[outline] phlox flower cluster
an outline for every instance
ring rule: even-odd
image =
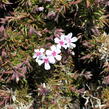
[[[54,39],[55,45],[52,45],[49,50],[45,50],[44,48],[36,49],[34,51],[33,59],[34,57],[39,66],[41,66],[43,63],[44,65],[45,70],[50,70],[51,67],[50,64],[54,64],[58,61],[61,61],[62,57],[62,51],[61,53],[62,48],[67,49],[72,49],[76,47],[77,46],[73,43],[76,42],[78,39],[76,37],[72,37],[72,33],[70,33],[67,35],[63,34],[59,37],[57,37]]]

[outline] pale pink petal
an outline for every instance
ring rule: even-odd
[[[56,62],[54,57],[52,56],[47,57],[49,58],[49,62],[53,64]]]
[[[52,53],[52,51],[48,50],[46,50],[46,55],[51,55]]]
[[[38,57],[34,54],[33,57],[34,58]]]
[[[58,47],[56,51],[58,55],[60,52],[61,54],[61,51]]]
[[[40,67],[44,62],[44,61],[39,59],[36,59],[36,61]]]
[[[70,33],[66,36],[70,38],[72,37],[72,33]]]
[[[52,45],[51,48],[51,50],[56,50],[56,46],[54,45]]]
[[[63,46],[66,50],[68,47],[68,45],[63,45]]]
[[[74,51],[72,51],[71,54],[74,55],[75,55]]]
[[[69,42],[68,44],[67,42],[67,48],[71,47],[70,46]]]
[[[41,48],[40,51],[41,52],[43,53],[45,50],[44,48]]]
[[[76,42],[78,40],[77,37],[73,37],[71,40],[71,42]]]
[[[58,45],[54,45],[52,45],[56,47],[54,47],[50,48],[53,49],[51,50],[57,52],[58,55],[61,51],[60,48],[62,48],[57,46]],[[60,46],[60,45],[59,44],[59,46]]]
[[[49,63],[45,63],[44,66],[45,70],[50,70],[51,67],[50,67]]]
[[[57,46],[58,49],[61,49],[61,45],[59,43]]]
[[[61,55],[57,55],[55,56],[56,60],[60,61],[62,57]]]
[[[70,48],[72,48],[72,49],[76,47],[76,45],[72,43],[70,44]]]
[[[39,49],[35,49],[34,52],[39,52]]]
[[[65,39],[65,35],[63,33],[60,38],[62,39],[60,40],[64,40]]]
[[[59,38],[56,38],[54,39],[55,43],[59,43]]]

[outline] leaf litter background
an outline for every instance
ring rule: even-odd
[[[109,20],[109,0],[15,0],[0,0],[0,105],[1,109],[108,109],[109,107],[109,49],[109,26],[108,28]],[[70,55],[68,51],[63,50],[63,57],[61,62],[58,62],[54,65],[52,65],[52,69],[48,71],[44,70],[43,66],[38,66],[34,59],[32,57],[35,49],[43,47],[43,48],[48,49],[53,43],[53,39],[61,34],[62,32],[66,34],[72,32],[74,36],[79,38],[76,44],[76,48],[74,50],[75,54],[74,56]]]

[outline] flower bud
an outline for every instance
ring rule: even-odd
[[[44,9],[44,7],[39,7],[38,6],[37,11],[42,12]]]
[[[43,0],[46,2],[51,2],[51,0]]]

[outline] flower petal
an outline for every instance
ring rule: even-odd
[[[63,45],[63,46],[66,50],[68,47],[67,45]]]
[[[55,43],[59,43],[59,38],[56,38],[54,39]]]
[[[45,63],[44,66],[45,70],[50,70],[51,67],[50,67],[49,63]]]
[[[74,55],[75,55],[74,51],[72,51],[71,54]]]
[[[63,33],[60,38],[62,39],[60,40],[64,40],[65,39],[65,35]]]
[[[34,54],[33,57],[34,58],[38,57]]]
[[[59,43],[57,46],[58,49],[61,49],[61,45]]]
[[[69,42],[68,44],[67,42],[67,48],[71,47],[70,46]]]
[[[60,52],[61,54],[61,51],[58,47],[56,51],[58,55]]]
[[[70,33],[66,36],[70,38],[72,37],[72,33]]]
[[[71,43],[69,48],[73,49],[74,47],[75,49],[76,45],[72,43]]]
[[[36,59],[36,61],[40,67],[44,62],[44,61],[39,59]]]
[[[48,57],[50,63],[54,64],[56,62],[54,57],[53,56],[49,56],[51,57]]]
[[[40,51],[41,52],[43,53],[45,50],[44,48],[41,48]]]
[[[61,55],[57,55],[55,56],[56,60],[60,61],[62,58],[62,56]]]
[[[56,46],[54,45],[52,45],[51,48],[51,50],[56,50]]]
[[[34,52],[39,52],[39,49],[35,49]]]
[[[52,53],[52,51],[48,50],[46,50],[46,55],[51,55]]]
[[[71,42],[76,42],[78,40],[77,37],[73,37],[71,40]]]

